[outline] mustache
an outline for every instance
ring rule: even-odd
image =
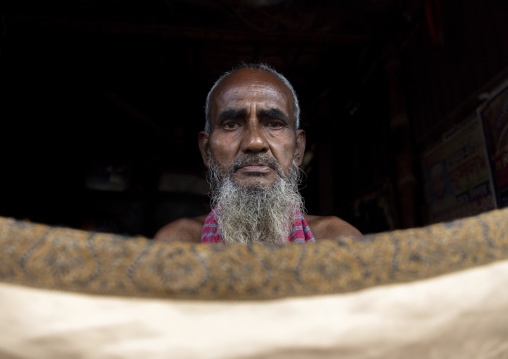
[[[282,173],[282,169],[279,163],[275,158],[265,155],[260,155],[248,154],[234,160],[229,167],[228,174],[230,177],[237,171],[242,168],[248,165],[257,164],[262,164],[267,166],[274,170],[280,177],[283,177]]]

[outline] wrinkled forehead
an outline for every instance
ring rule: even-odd
[[[277,108],[284,112],[288,117],[294,121],[294,107],[292,94],[288,87],[277,77],[267,71],[254,69],[241,69],[233,73],[224,79],[214,90],[211,96],[210,107],[211,120],[213,120],[221,110],[228,108],[234,108],[243,106],[251,102],[256,102],[271,108]]]

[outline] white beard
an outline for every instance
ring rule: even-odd
[[[259,156],[250,157],[232,163],[226,174],[220,168],[216,161],[212,157],[208,178],[212,188],[211,198],[212,204],[216,211],[215,216],[219,227],[222,231],[222,239],[226,244],[277,243],[283,243],[287,241],[288,234],[291,230],[294,215],[296,210],[304,211],[303,199],[298,191],[298,186],[300,182],[300,168],[293,162],[289,176],[283,176],[280,166],[273,158],[259,158]],[[243,162],[252,163],[257,160],[260,162],[267,163],[276,171],[277,175],[274,184],[268,187],[259,186],[243,187],[236,183],[233,177],[236,167]]]

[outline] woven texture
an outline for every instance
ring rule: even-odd
[[[369,235],[362,238],[341,238],[317,241],[313,246],[287,245],[215,246],[196,244],[156,242],[145,238],[129,238],[116,235],[75,230],[0,218],[0,281],[36,287],[95,294],[183,299],[216,300],[269,299],[348,292],[381,284],[400,283],[427,278],[508,258],[508,208],[457,221],[420,228]]]

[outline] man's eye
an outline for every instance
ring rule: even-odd
[[[227,129],[234,129],[240,126],[239,125],[237,122],[228,122],[224,124],[224,127]]]
[[[268,127],[273,128],[278,128],[283,127],[284,124],[282,122],[278,121],[271,121],[267,123]]]

